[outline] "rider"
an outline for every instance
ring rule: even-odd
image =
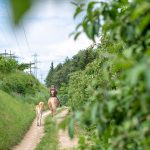
[[[50,88],[50,96],[55,97],[57,97],[57,90],[55,86],[53,84]]]
[[[52,85],[50,88],[50,96],[52,97],[56,97],[58,100],[60,102],[57,96],[57,90],[56,86]],[[60,105],[61,107],[61,102]]]

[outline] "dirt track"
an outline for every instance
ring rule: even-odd
[[[13,150],[34,150],[39,142],[40,142],[41,139],[44,135],[44,121],[45,117],[49,115],[51,113],[48,111],[43,114],[42,125],[41,127],[37,126],[36,125],[36,118],[33,122],[29,130],[24,137],[21,142],[21,143],[14,147]],[[76,147],[78,140],[76,138],[72,140],[70,139],[66,130],[65,131],[61,130],[59,130],[58,134],[59,146],[59,150],[69,149],[67,150],[69,150],[75,147]],[[68,109],[64,109],[64,110],[57,114],[56,116],[56,120],[57,124],[61,122],[63,118],[67,115],[68,111]]]
[[[63,131],[64,130],[59,130],[58,134],[59,140],[59,150],[62,150],[66,149],[64,150],[68,149],[69,150],[76,147],[78,143],[78,139],[76,138],[75,138],[71,140],[69,136],[68,135],[68,131],[67,130]],[[68,109],[66,109],[64,110],[55,117],[57,118],[56,121],[57,119],[57,124],[59,124],[67,114],[68,113]]]
[[[40,141],[40,140],[44,135],[44,125],[43,127],[45,117],[50,114],[49,110],[47,113],[46,111],[43,115],[42,122],[42,126],[40,126],[40,127],[36,125],[36,120],[35,118],[30,128],[22,140],[21,143],[14,147],[13,150],[33,150],[37,147],[36,146]]]

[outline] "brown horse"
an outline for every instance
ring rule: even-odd
[[[48,102],[48,106],[52,114],[52,117],[56,112],[56,110],[59,105],[60,105],[60,101],[58,99],[55,95],[55,91],[52,90],[51,93],[52,97],[49,98]]]

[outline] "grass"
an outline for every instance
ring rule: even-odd
[[[20,142],[20,141],[28,129],[35,115],[34,111],[33,110],[33,106],[28,104],[27,103],[16,100],[15,98],[2,91],[0,91],[0,150],[8,150],[12,148],[15,145]]]
[[[58,148],[58,141],[57,132],[58,130],[56,125],[52,118],[53,117],[50,117],[48,116],[45,121],[45,134],[41,141],[36,148],[36,150],[57,150]]]

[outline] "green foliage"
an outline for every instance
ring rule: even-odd
[[[17,24],[15,25],[19,24],[22,18],[25,14],[30,8],[32,6],[33,0],[27,0],[23,1],[17,0],[9,0],[10,6],[11,4],[12,16],[14,24]]]
[[[18,64],[18,65],[17,69],[23,71],[24,71],[24,70],[29,68],[29,64],[23,63],[22,64]]]
[[[0,116],[0,149],[4,150],[9,149],[10,149],[15,145],[20,142],[20,140],[24,135],[28,129],[34,117],[33,108],[32,106],[26,103],[22,102],[20,102],[13,97],[9,95],[2,91],[0,91],[0,111],[1,109]]]
[[[29,67],[27,64],[21,63],[23,64],[18,64],[18,63],[15,59],[9,58],[7,58],[0,56],[0,72],[4,74],[7,74],[12,72],[16,70],[20,70],[23,71]]]
[[[150,112],[149,108],[150,106],[149,82],[150,78],[149,69],[149,50],[150,46],[149,39],[150,28],[149,15],[150,5],[149,1],[135,0],[131,2],[126,1],[114,1],[100,3],[99,10],[102,12],[98,15],[103,21],[101,31],[103,35],[102,36],[101,42],[98,46],[99,58],[95,60],[86,67],[85,70],[76,72],[71,74],[68,86],[68,105],[72,106],[74,113],[73,120],[80,122],[80,127],[86,129],[88,136],[88,141],[85,137],[81,136],[80,148],[85,147],[91,149],[96,149],[125,150],[148,150],[150,146],[150,141],[149,134],[150,130],[149,126],[150,120],[149,116]],[[97,2],[91,11],[94,16],[94,10],[97,9]],[[90,17],[90,15],[87,11],[86,17]],[[93,32],[93,38],[97,35]],[[90,7],[91,3],[87,6]]]
[[[24,72],[17,71],[15,72],[14,72],[4,76],[2,80],[2,82],[1,86],[2,90],[3,90],[9,93],[14,92],[24,95],[27,94],[33,94],[31,95],[35,94],[36,91],[39,90],[40,83],[39,82],[36,78],[31,75],[23,73]]]
[[[84,69],[87,64],[91,62],[96,58],[97,54],[97,52],[91,48],[88,48],[88,49],[80,51],[80,52],[71,59],[67,58],[66,59],[64,63],[65,64],[60,64],[55,68],[54,68],[51,66],[48,74],[46,80],[46,84],[48,88],[49,86],[54,84],[55,85],[59,88],[61,84],[65,84],[68,83],[69,75],[69,74],[78,70]]]
[[[63,84],[59,90],[58,95],[58,99],[60,100],[61,104],[62,105],[66,105],[66,104],[68,100],[68,85],[67,84]]]
[[[3,90],[8,93],[16,96],[17,95],[19,94],[21,96],[18,98],[23,99],[27,101],[25,102],[36,103],[39,101],[47,101],[48,97],[49,97],[48,90],[42,85],[39,82],[34,76],[23,72],[24,69],[27,69],[28,65],[29,64],[18,64],[18,62],[16,60],[2,57],[0,57],[0,89]],[[26,97],[21,97],[24,96]]]
[[[4,73],[8,73],[13,71],[17,69],[17,62],[13,59],[8,58],[0,57],[0,72]]]

